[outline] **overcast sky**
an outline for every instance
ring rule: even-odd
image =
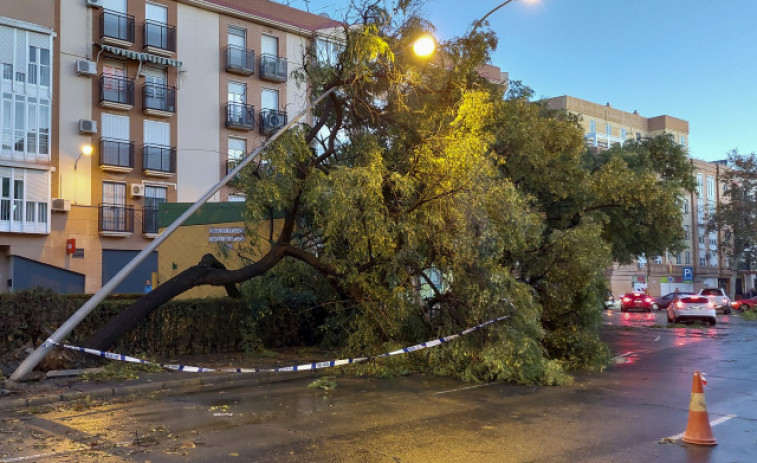
[[[690,153],[693,157],[710,161],[725,158],[734,147],[744,154],[757,150],[757,0],[516,0],[491,15],[489,21],[499,37],[499,45],[491,62],[510,74],[511,80],[519,80],[534,89],[537,98],[568,95],[602,104],[609,103],[615,108],[649,117],[668,115],[689,121]],[[503,1],[497,0],[429,0],[424,8],[425,16],[435,24],[438,39],[443,40],[464,34],[471,24]],[[293,6],[339,19],[348,0],[280,0]]]

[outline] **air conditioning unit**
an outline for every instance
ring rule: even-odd
[[[270,112],[265,115],[264,120],[264,124],[265,128],[269,130],[273,130],[278,128],[284,125],[284,117],[277,113],[273,112]]]
[[[52,198],[51,210],[55,212],[69,212],[71,208],[70,200],[59,198]]]
[[[78,59],[76,62],[76,69],[77,75],[82,76],[82,75],[87,76],[93,76],[97,74],[97,70],[96,63],[92,61],[84,59]]]
[[[97,121],[84,119],[79,119],[79,130],[80,134],[93,134],[97,133]]]
[[[86,0],[86,4],[87,6],[97,8],[101,8],[103,5],[103,0]]]
[[[136,198],[143,197],[144,195],[144,186],[141,184],[131,184],[130,187],[130,194],[132,198]]]

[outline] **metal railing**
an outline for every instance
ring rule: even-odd
[[[100,39],[105,39],[109,38],[131,43],[134,43],[135,37],[135,21],[133,16],[127,14],[104,9],[100,15]]]
[[[260,78],[262,79],[279,82],[286,82],[287,78],[287,60],[271,54],[262,54],[260,57]]]
[[[231,102],[226,104],[226,127],[229,128],[248,130],[254,129],[254,108],[252,105],[248,105],[241,103],[233,103]]]
[[[175,87],[169,87],[165,85],[150,83],[145,83],[142,88],[143,104],[143,109],[149,109],[175,113],[175,109],[176,91]]]
[[[255,58],[254,51],[233,45],[229,45],[226,49],[226,71],[247,75],[251,75],[254,73],[255,63]]]
[[[115,103],[133,106],[134,102],[135,85],[134,80],[122,77],[103,75],[99,77],[100,99],[100,103],[105,102]]]
[[[134,225],[134,207],[120,204],[102,204],[98,206],[99,210],[98,219],[98,228],[100,232],[110,232],[133,233]]]
[[[143,48],[151,47],[167,51],[174,52],[176,51],[176,45],[175,40],[176,30],[175,26],[171,26],[160,22],[150,20],[146,20],[143,24]]]
[[[143,145],[142,152],[142,166],[143,170],[155,171],[169,173],[175,173],[176,155],[176,149],[173,147],[168,147],[156,145]]]
[[[130,141],[122,141],[106,139],[100,139],[100,166],[110,166],[128,168],[134,168],[134,143]]]

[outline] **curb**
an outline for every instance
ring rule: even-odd
[[[23,410],[29,408],[88,399],[108,399],[155,392],[164,392],[173,394],[195,392],[200,390],[205,391],[269,384],[312,377],[317,377],[314,371],[303,371],[282,374],[260,373],[214,374],[202,377],[156,380],[148,378],[144,380],[134,380],[133,384],[126,383],[115,385],[102,385],[87,391],[79,391],[66,393],[34,395],[32,391],[27,397],[15,397],[0,398],[0,411],[6,412]]]

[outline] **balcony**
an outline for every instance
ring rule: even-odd
[[[122,77],[101,75],[99,79],[100,97],[100,104],[101,106],[113,109],[128,110],[132,108],[134,104],[135,85],[134,80]]]
[[[176,159],[176,148],[154,145],[144,145],[142,149],[142,166],[144,175],[156,177],[170,177],[175,173]]]
[[[105,9],[100,13],[100,39],[103,43],[125,48],[128,48],[134,44],[135,38],[135,21],[133,16]]]
[[[286,59],[277,57],[277,56],[269,54],[262,54],[260,58],[260,79],[276,82],[287,82],[287,63]]]
[[[150,20],[146,20],[143,25],[143,48],[145,52],[157,54],[165,56],[170,56],[174,54],[176,50],[176,43],[175,39],[176,33],[176,27]]]
[[[226,128],[250,131],[254,129],[254,108],[252,105],[248,105],[241,103],[230,103],[232,102],[226,104],[226,119],[225,124]]]
[[[152,238],[156,237],[159,231],[158,212],[158,207],[144,207],[142,210],[142,235],[148,238]]]
[[[123,237],[127,237],[133,235],[134,223],[134,207],[120,204],[102,204],[98,206],[99,211],[98,218],[98,228],[100,236]]]
[[[229,72],[247,76],[254,74],[254,60],[255,56],[253,51],[237,46],[229,45],[226,49],[226,71]]]
[[[134,146],[133,142],[112,140],[106,139],[100,139],[100,169],[104,171],[116,173],[127,173],[132,171],[134,166]]]
[[[175,109],[176,91],[175,87],[170,87],[158,84],[147,83],[142,86],[143,108],[143,113],[147,115],[162,117],[169,117],[175,115]]]
[[[265,135],[269,135],[287,124],[287,114],[281,111],[268,109],[265,109],[260,111],[259,129],[261,134]]]

